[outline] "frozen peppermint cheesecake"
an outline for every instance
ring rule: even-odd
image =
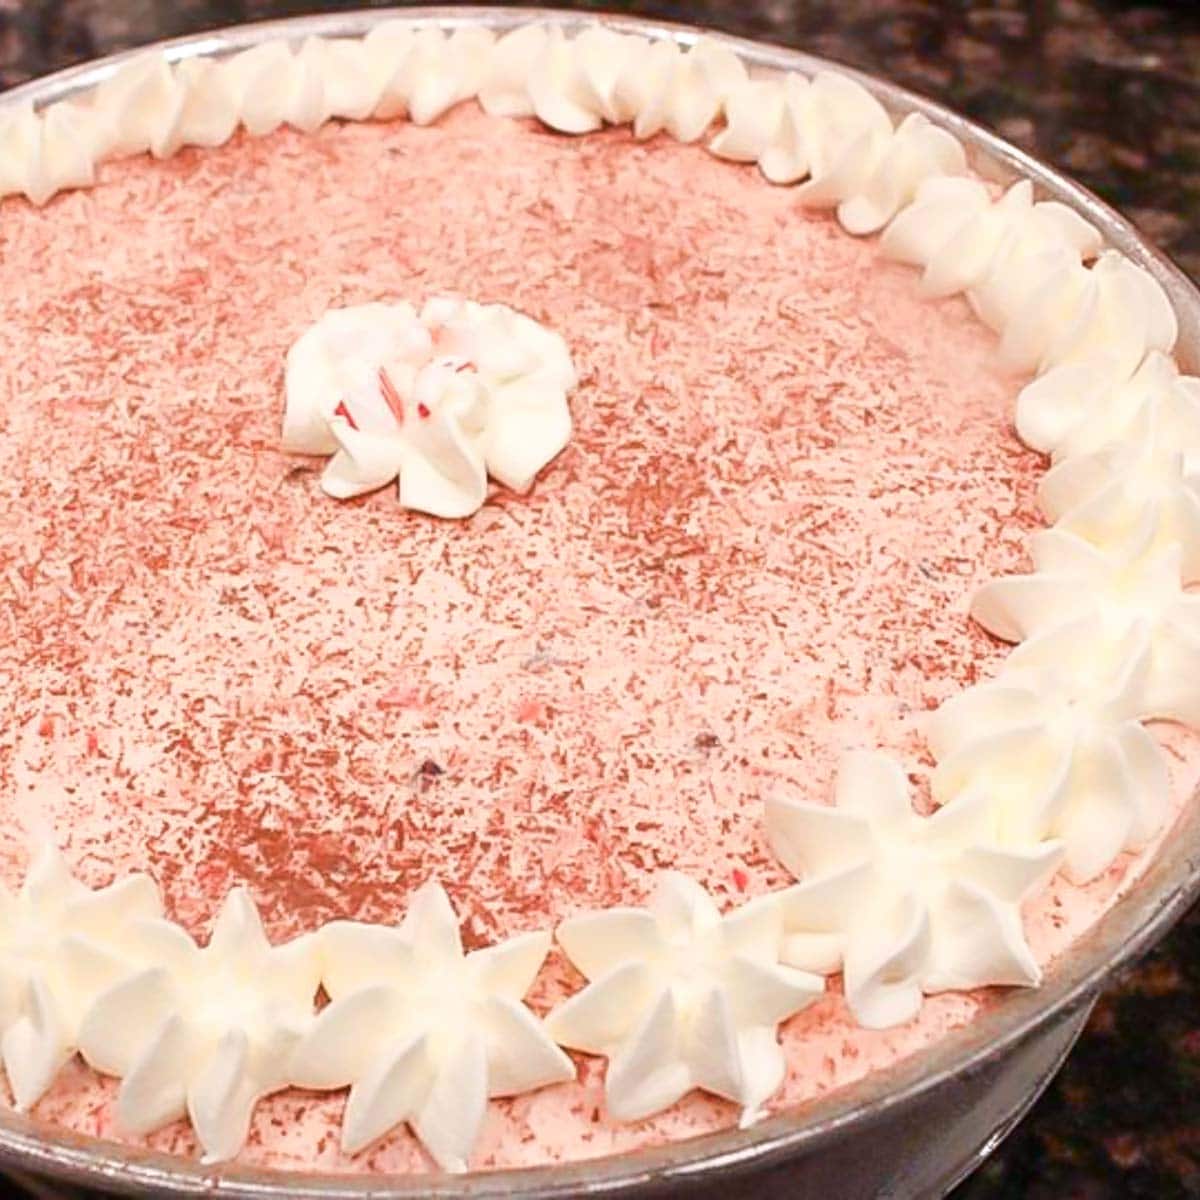
[[[796,1108],[922,1051],[1042,973],[1136,878],[1196,786],[1200,577],[1200,387],[1174,366],[1175,319],[1159,287],[1064,206],[977,180],[954,138],[920,118],[892,116],[848,77],[754,77],[722,46],[642,42],[593,26],[572,40],[540,28],[444,35],[391,22],[361,41],[268,43],[220,63],[137,57],[94,93],[43,112],[0,108],[0,358],[6,721],[0,757],[8,897],[0,908],[2,1054],[12,1102],[43,1125],[217,1161],[299,1170],[406,1172],[536,1165],[630,1151]]]

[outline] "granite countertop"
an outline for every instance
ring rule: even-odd
[[[1123,4],[1114,0],[845,0],[658,0],[649,4],[604,0],[574,6],[688,21],[799,47],[894,79],[982,122],[1049,163],[1064,169],[1133,219],[1195,278],[1200,278],[1200,2]],[[1101,999],[1079,1044],[1047,1094],[975,1177],[955,1192],[955,1200],[1125,1200],[1200,1197],[1200,910],[1196,910],[1143,962]],[[256,0],[0,0],[0,88],[115,49],[247,20],[369,4]]]

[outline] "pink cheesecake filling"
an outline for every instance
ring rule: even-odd
[[[335,126],[105,167],[98,188],[57,198],[45,211],[6,201],[0,229],[0,395],[0,568],[6,581],[0,673],[10,709],[0,737],[5,877],[18,881],[25,855],[20,828],[49,825],[90,884],[135,867],[157,875],[172,913],[198,934],[231,884],[248,884],[279,939],[339,916],[394,923],[419,883],[437,875],[459,908],[469,945],[544,926],[587,908],[640,901],[654,870],[686,871],[728,903],[787,883],[762,837],[762,795],[775,786],[825,801],[842,752],[872,746],[900,754],[921,780],[923,717],[942,700],[995,669],[1004,651],[965,618],[973,587],[1021,564],[1041,465],[1008,428],[1018,381],[997,369],[992,338],[961,303],[920,301],[913,276],[746,169],[665,140],[637,145],[624,130],[574,140],[466,107],[436,125]],[[448,523],[401,510],[392,490],[340,504],[318,489],[319,465],[279,451],[283,353],[330,306],[449,293],[521,309],[566,337],[580,372],[573,441],[524,498],[498,489],[474,518]],[[698,1094],[655,1119],[620,1126],[604,1114],[602,1060],[580,1058],[580,1080],[490,1106],[476,1164],[501,1167],[596,1156],[726,1127],[735,1108]],[[783,1027],[790,1071],[775,1108],[803,1103],[923,1048],[968,1019],[990,996],[936,996],[911,1025],[881,1033],[855,1028],[836,991]],[[243,1162],[304,1169],[409,1171],[429,1163],[403,1128],[352,1160],[336,1146],[344,1096],[287,1092],[260,1104]],[[1058,879],[1031,909],[1031,943],[1046,962],[1109,905],[1141,860],[1127,858],[1085,890]],[[114,1138],[113,1084],[74,1064],[36,1110],[48,1122]],[[532,1000],[543,1012],[582,982],[555,951]],[[1179,798],[1196,783],[1184,735],[1172,736]],[[185,1154],[196,1148],[181,1124],[141,1141]]]

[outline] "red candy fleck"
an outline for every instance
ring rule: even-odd
[[[88,731],[86,738],[86,751],[89,756],[96,756],[99,752],[99,744],[97,734],[93,731]]]
[[[745,892],[749,882],[749,878],[746,872],[740,868],[734,868],[732,872],[732,878],[736,887],[739,892]]]
[[[403,402],[385,369],[381,367],[378,374],[380,389],[384,399],[398,423],[402,424],[404,420],[404,411]]]
[[[421,690],[416,687],[398,687],[393,688],[376,699],[376,707],[381,710],[397,708],[414,708],[421,707],[423,703],[423,696]]]
[[[334,415],[344,418],[352,429],[357,431],[358,427],[351,414],[344,400],[339,402],[334,411]]]
[[[545,715],[544,705],[539,700],[526,698],[519,705],[516,718],[519,723],[539,723]]]
[[[418,414],[420,418],[425,419],[429,418],[431,414],[430,409],[423,403],[418,403]]]
[[[52,716],[48,715],[44,715],[41,719],[38,726],[37,731],[39,735],[45,738],[53,737],[54,731],[54,722]]]

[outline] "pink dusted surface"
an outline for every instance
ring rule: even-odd
[[[1007,431],[1015,384],[995,369],[991,340],[959,303],[921,303],[912,276],[746,170],[665,141],[639,147],[623,132],[571,140],[464,108],[437,126],[339,126],[107,167],[95,191],[61,197],[42,212],[8,201],[0,225],[0,396],[0,570],[5,580],[0,676],[9,714],[0,731],[4,872],[15,883],[25,857],[18,826],[49,822],[89,883],[146,866],[161,880],[171,911],[197,934],[230,884],[248,883],[278,938],[341,915],[393,922],[424,878],[439,875],[459,907],[469,945],[546,925],[587,907],[640,900],[651,872],[667,865],[696,875],[727,902],[785,883],[761,839],[761,795],[776,785],[824,800],[840,752],[864,744],[897,751],[921,774],[921,715],[999,660],[999,649],[964,618],[972,585],[1019,564],[1039,463]],[[330,305],[451,292],[517,306],[566,336],[583,380],[572,401],[577,436],[526,498],[500,492],[471,520],[447,524],[400,510],[391,490],[345,505],[319,492],[316,465],[278,452],[282,358],[289,344]],[[602,1111],[602,1062],[582,1059],[580,1082],[491,1105],[476,1163],[493,1167],[599,1155],[729,1125],[733,1107],[696,1095],[654,1120],[618,1127]],[[923,1047],[972,1016],[979,997],[934,997],[911,1026],[879,1034],[853,1028],[835,992],[785,1027],[790,1073],[778,1107],[813,1098]],[[428,1164],[404,1129],[352,1161],[336,1150],[342,1098],[290,1092],[259,1106],[244,1162],[303,1168],[408,1171]],[[1088,924],[1121,885],[1125,864],[1085,891],[1058,882],[1031,912],[1034,943],[1045,961]],[[46,1120],[113,1137],[112,1085],[73,1064],[37,1111]],[[533,994],[542,1011],[580,982],[555,954]],[[156,1147],[192,1153],[191,1132],[178,1124],[148,1139]]]

